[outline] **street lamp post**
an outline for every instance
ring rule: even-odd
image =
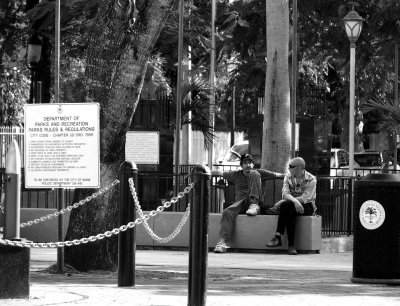
[[[37,87],[37,70],[39,62],[41,57],[42,43],[36,33],[29,39],[28,43],[26,59],[26,63],[28,67],[31,71],[31,81],[30,94],[29,103],[33,104],[39,102],[37,95],[38,92]]]
[[[350,94],[349,117],[349,175],[353,177],[354,171],[354,124],[355,126],[354,118],[355,102],[354,104],[355,96],[355,51],[356,43],[362,30],[362,26],[363,18],[355,11],[353,6],[351,11],[343,18],[343,22],[345,27],[346,33],[350,42]]]

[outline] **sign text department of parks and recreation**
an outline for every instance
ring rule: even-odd
[[[100,184],[100,158],[99,103],[70,103],[66,104],[25,104],[25,188],[98,188]]]

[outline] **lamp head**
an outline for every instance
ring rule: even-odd
[[[31,68],[36,68],[41,58],[42,42],[38,36],[39,35],[35,34],[29,39],[27,48],[26,61],[28,68],[33,69]]]
[[[362,25],[364,20],[353,8],[343,19],[344,26],[350,43],[356,43],[360,35],[362,29]]]

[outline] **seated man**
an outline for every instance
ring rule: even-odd
[[[230,183],[234,184],[235,192],[235,202],[222,211],[221,227],[219,235],[220,239],[214,250],[215,253],[224,253],[228,247],[226,243],[230,241],[236,219],[238,214],[246,212],[247,215],[252,216],[258,215],[260,211],[260,207],[259,205],[262,200],[262,193],[261,178],[268,179],[266,178],[282,177],[285,175],[261,169],[253,170],[254,164],[252,156],[249,154],[245,154],[241,156],[240,163],[242,170],[223,172],[216,170],[212,171],[212,175],[220,175]]]
[[[289,161],[289,173],[285,174],[282,190],[282,199],[273,206],[271,210],[279,213],[276,235],[271,241],[266,244],[267,247],[276,247],[282,245],[281,236],[283,235],[286,227],[288,238],[288,254],[293,255],[298,255],[294,245],[294,241],[296,220],[296,216],[301,215],[311,216],[316,210],[315,202],[316,196],[316,178],[305,170],[305,162],[303,158],[299,157],[296,157]]]

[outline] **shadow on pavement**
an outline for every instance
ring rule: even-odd
[[[355,284],[350,281],[351,272],[331,270],[327,271],[307,270],[259,270],[227,269],[209,269],[208,273],[207,290],[207,296],[265,296],[296,295],[333,296],[350,296],[355,297],[368,296],[392,298],[400,303],[400,291],[398,286],[366,284]],[[170,271],[136,270],[136,286],[122,288],[129,290],[153,290],[157,295],[172,296],[187,296],[188,272],[175,271],[170,267]],[[31,283],[44,285],[49,284],[71,286],[93,286],[102,287],[117,286],[117,272],[104,272],[82,273],[67,275],[51,274],[37,271],[31,273]]]

